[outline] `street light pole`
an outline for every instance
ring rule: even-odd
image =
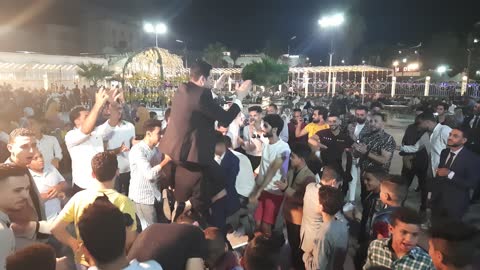
[[[330,16],[326,16],[321,18],[318,22],[319,25],[323,28],[332,28],[340,26],[345,20],[344,16],[342,13],[338,13]],[[330,93],[332,72],[331,68],[333,63],[334,45],[334,35],[332,32],[331,36],[331,40],[329,58],[329,73],[328,78],[327,93]]]
[[[176,42],[179,43],[184,44],[184,52],[185,64],[185,68],[188,68],[188,60],[187,47],[187,43],[185,41],[177,39]]]

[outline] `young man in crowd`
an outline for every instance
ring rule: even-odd
[[[420,225],[422,221],[421,216],[415,211],[409,208],[401,207],[394,211],[391,218],[392,224],[388,226],[392,237],[372,241],[368,250],[367,261],[363,268],[365,270],[375,266],[381,266],[393,269],[406,270],[434,270],[435,268],[430,257],[427,252],[417,245],[421,232]]]
[[[136,213],[140,221],[141,226],[143,230],[154,223],[158,222],[157,209],[159,209],[162,196],[158,183],[162,169],[170,162],[169,156],[162,157],[157,146],[161,137],[161,129],[162,121],[149,119],[144,124],[145,136],[141,141],[132,147],[129,154],[129,161],[131,173],[131,177],[128,196],[135,204]]]
[[[394,211],[398,208],[402,206],[404,200],[408,190],[403,178],[399,176],[389,176],[381,181],[380,188],[380,199],[384,206],[382,210],[376,212],[372,218],[370,231],[371,239],[380,239],[389,237],[389,231],[388,227],[391,222],[391,216]]]
[[[279,181],[284,181],[285,176],[288,169],[290,149],[287,143],[279,139],[279,135],[284,123],[280,116],[275,114],[264,116],[262,130],[265,137],[267,137],[269,142],[264,147],[262,154],[262,158],[259,169],[259,174],[256,181],[257,185],[250,196],[250,201],[258,204],[254,215],[257,230],[267,235],[271,235],[273,225],[274,225],[283,200],[283,193],[274,182]]]
[[[125,214],[121,211],[104,196],[99,195],[94,201],[85,208],[78,222],[78,231],[83,242],[81,249],[87,257],[98,270],[138,270],[142,269],[161,270],[163,269],[156,261],[146,261],[140,263],[134,259],[128,262],[125,252],[125,248],[127,239],[126,236],[133,222],[130,218],[126,218]]]
[[[82,240],[80,236],[78,224],[83,212],[91,203],[95,201],[98,196],[107,196],[110,201],[122,212],[129,215],[133,222],[126,235],[126,240],[124,248],[128,250],[135,239],[137,226],[135,212],[135,206],[133,202],[124,195],[114,190],[114,186],[115,178],[118,173],[118,162],[116,157],[113,153],[107,152],[102,152],[95,155],[91,161],[92,175],[96,181],[95,185],[85,190],[79,192],[72,197],[62,210],[52,225],[52,233],[59,241],[71,248],[75,255],[75,261],[78,267],[85,269],[91,265],[80,248]],[[73,223],[76,233],[76,239],[66,230],[67,226]]]
[[[437,120],[440,124],[449,126],[451,128],[455,128],[456,126],[456,124],[452,117],[448,115],[448,109],[449,107],[447,103],[441,102],[436,106]]]
[[[41,153],[43,157],[45,164],[51,164],[57,169],[59,169],[59,164],[63,157],[62,150],[58,141],[56,137],[48,135],[43,134],[44,120],[33,117],[29,117],[28,120],[30,128],[34,133],[37,140],[37,147]]]
[[[117,156],[119,171],[119,175],[116,181],[115,189],[121,193],[128,196],[130,179],[129,149],[132,147],[132,143],[135,137],[135,128],[133,124],[122,119],[123,113],[123,109],[121,105],[117,103],[110,105],[110,118],[102,125],[104,130],[111,130],[111,132],[104,138],[106,142],[105,149],[114,152]]]
[[[42,153],[37,149],[31,163],[27,166],[38,190],[43,201],[44,200],[46,219],[52,222],[61,210],[61,200],[65,199],[65,190],[68,188],[64,178],[51,163],[45,163]]]
[[[311,183],[315,183],[315,176],[309,169],[306,163],[306,161],[312,153],[307,144],[295,144],[291,150],[290,161],[290,168],[287,173],[287,178],[285,182],[284,179],[275,182],[275,184],[285,195],[283,210],[283,215],[285,220],[287,231],[288,240],[291,251],[292,264],[295,269],[302,269],[305,267],[302,260],[303,253],[300,247],[300,230],[302,222],[303,208],[303,201],[306,186]]]
[[[319,131],[329,128],[328,123],[327,125],[326,121],[328,114],[328,110],[324,107],[316,107],[313,109],[312,122],[308,124],[302,129],[303,119],[303,118],[298,119],[299,121],[297,126],[296,127],[295,134],[297,138],[304,137],[302,136],[308,135],[309,141],[310,144],[310,138],[314,135]]]
[[[284,125],[281,130],[281,132],[279,136],[280,139],[288,143],[289,139],[288,125],[284,120]],[[266,114],[276,114],[280,115],[279,112],[277,105],[273,103],[272,103],[267,107]]]
[[[204,230],[205,238],[207,243],[208,251],[208,255],[206,259],[206,265],[208,269],[223,270],[242,270],[240,263],[234,251],[229,251],[225,236],[223,232],[219,229],[214,227],[209,227]]]
[[[73,192],[75,193],[87,188],[91,185],[95,186],[95,181],[92,176],[91,166],[85,166],[85,162],[89,163],[95,154],[104,151],[104,142],[105,136],[112,132],[108,125],[99,127],[95,127],[98,118],[108,101],[113,106],[117,101],[121,101],[122,95],[116,90],[109,94],[106,89],[101,88],[95,95],[95,103],[90,111],[83,107],[74,107],[71,111],[69,117],[71,122],[75,127],[67,133],[65,137],[65,142],[72,161],[72,170]]]
[[[253,106],[248,108],[248,112],[249,116],[248,120],[250,125],[244,127],[243,132],[243,148],[246,154],[249,159],[254,170],[256,170],[260,164],[261,160],[262,152],[264,145],[266,141],[262,134],[262,110],[260,106]]]
[[[343,195],[340,189],[329,186],[321,186],[318,192],[320,206],[323,221],[323,225],[315,237],[314,244],[315,242],[314,248],[312,253],[306,253],[304,256],[305,265],[307,270],[315,270],[320,269],[331,270],[342,269],[345,261],[348,247],[349,236],[347,223],[335,218],[336,213],[342,209],[343,205]]]
[[[241,264],[245,270],[276,270],[280,269],[278,254],[280,253],[280,249],[272,239],[264,235],[259,235],[252,239],[248,244],[245,250],[242,260]]]
[[[25,167],[20,167],[13,164],[0,164],[0,244],[0,269],[5,269],[6,258],[15,251],[16,246],[14,233],[10,227],[11,223],[9,216],[13,213],[20,211],[27,206],[30,198],[29,189],[30,191],[31,182],[29,178],[28,171]]]
[[[288,124],[288,133],[289,131],[288,139],[289,137],[288,143],[291,148],[297,143],[302,143],[307,144],[308,140],[308,135],[306,135],[302,137],[297,138],[295,134],[298,125],[300,125],[300,129],[304,129],[306,125],[307,124],[302,121],[302,110],[296,107],[293,111],[293,116],[289,123]]]
[[[57,264],[55,250],[49,245],[41,243],[37,243],[32,245],[16,251],[16,252],[8,257],[6,263],[6,270],[29,270],[33,269],[52,270],[56,270],[67,269],[65,264],[63,269]]]
[[[323,224],[322,214],[320,210],[319,197],[318,191],[321,186],[330,186],[339,189],[343,181],[337,169],[330,165],[326,165],[323,169],[322,177],[319,183],[311,183],[307,185],[303,201],[303,209],[301,226],[300,230],[301,248],[304,253],[312,253],[314,246],[314,239]],[[337,214],[337,218],[345,221],[344,216],[341,213]]]
[[[447,220],[433,226],[429,232],[429,249],[428,251],[434,265],[437,270],[468,270],[479,269],[478,265],[474,265],[474,256],[478,254],[476,242],[480,235],[478,230],[474,227],[459,221],[449,221]]]

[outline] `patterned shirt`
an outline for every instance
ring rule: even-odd
[[[366,144],[368,150],[372,153],[377,155],[381,155],[382,150],[384,150],[391,153],[390,158],[386,163],[382,165],[375,161],[365,156],[360,157],[360,168],[363,170],[372,167],[380,166],[387,171],[389,171],[390,166],[393,155],[396,145],[394,138],[383,130],[377,132],[371,133],[365,136],[362,143]]]
[[[396,259],[396,255],[391,247],[391,238],[387,238],[385,239],[375,240],[371,242],[368,250],[367,261],[363,268],[365,270],[375,266],[381,266],[389,268],[393,270],[434,270],[435,268],[429,255],[420,247],[415,247],[407,254],[400,258]]]

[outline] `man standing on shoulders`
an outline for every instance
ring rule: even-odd
[[[109,125],[101,127],[94,127],[97,119],[103,110],[104,105],[109,101],[113,105],[123,97],[115,90],[110,96],[103,87],[95,95],[95,103],[90,111],[83,107],[76,107],[72,109],[69,116],[70,120],[74,126],[74,129],[69,131],[65,137],[65,142],[72,160],[72,172],[73,192],[75,193],[87,188],[95,183],[94,179],[92,176],[91,166],[88,166],[94,155],[105,150],[103,142],[106,135],[110,132]]]
[[[144,124],[145,138],[131,148],[129,158],[131,173],[130,189],[128,196],[135,203],[136,213],[139,218],[143,230],[154,223],[158,222],[157,211],[160,202],[162,198],[158,183],[161,171],[170,161],[169,157],[165,156],[162,161],[162,156],[157,147],[161,137],[161,129],[162,121],[149,119]]]
[[[440,157],[440,161],[432,187],[432,196],[431,200],[432,214],[432,222],[438,221],[447,218],[460,221],[468,209],[470,201],[470,190],[476,187],[479,181],[478,167],[480,164],[480,158],[474,153],[464,147],[467,140],[466,130],[462,128],[455,128],[450,133],[447,143],[448,148],[442,151]]]

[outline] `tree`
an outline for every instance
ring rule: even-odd
[[[113,71],[109,70],[102,65],[95,64],[91,63],[87,64],[79,64],[78,67],[80,70],[77,71],[77,74],[82,77],[87,79],[88,81],[93,83],[94,86],[97,86],[98,82],[108,77],[111,77],[114,73]]]
[[[224,57],[223,52],[227,51],[227,49],[222,43],[216,42],[217,43],[210,44],[204,49],[203,54],[203,59],[207,62],[214,67],[224,67],[225,64],[223,58]]]
[[[243,68],[242,73],[242,78],[245,80],[252,80],[253,84],[264,86],[269,90],[273,87],[284,83],[288,80],[288,76],[289,66],[284,64],[280,64],[271,58],[265,58],[260,62],[255,62],[247,65]]]

